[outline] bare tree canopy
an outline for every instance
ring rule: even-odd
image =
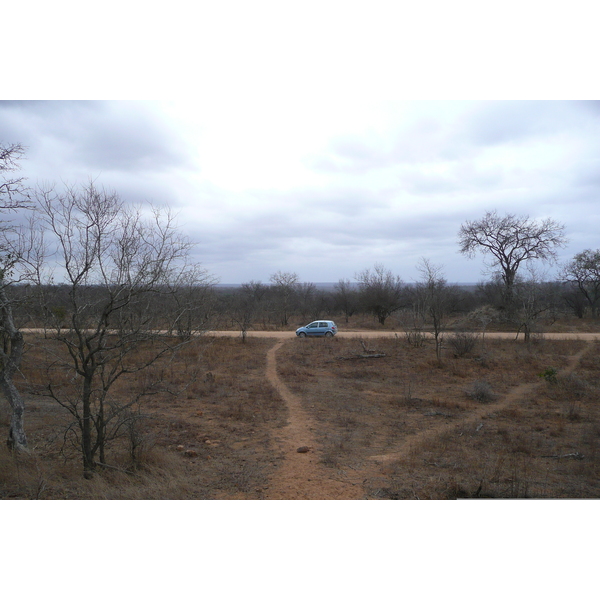
[[[574,283],[587,302],[594,318],[598,316],[598,308],[600,304],[600,250],[596,250],[586,249],[580,253],[576,254],[573,259],[564,266],[561,273],[561,279],[564,281]]]
[[[336,307],[344,313],[345,317],[345,322],[348,323],[351,316],[358,310],[359,306],[358,289],[347,279],[340,279],[334,287],[334,299]]]
[[[376,263],[373,270],[367,269],[354,276],[357,281],[359,286],[361,301],[365,310],[373,314],[378,320],[381,325],[384,325],[386,320],[391,314],[402,306],[404,299],[404,284],[399,276],[394,276],[390,270],[386,270],[382,264]]]
[[[27,443],[24,426],[24,417],[25,407],[23,399],[13,381],[13,376],[19,371],[24,349],[23,333],[15,326],[13,315],[13,302],[7,290],[14,281],[12,271],[21,258],[23,248],[18,235],[7,223],[1,223],[0,228],[0,389],[7,400],[11,409],[11,420],[7,442],[9,447],[19,450],[26,449]],[[19,144],[4,145],[0,142],[0,211],[13,211],[28,205],[24,183],[25,177],[7,177],[6,173],[17,172],[20,168],[19,161],[25,156],[25,149]]]
[[[478,251],[491,257],[491,268],[499,267],[508,301],[511,297],[516,275],[522,263],[535,258],[547,262],[555,262],[557,255],[557,248],[564,247],[566,240],[564,233],[564,226],[549,218],[540,221],[530,220],[528,216],[517,216],[510,213],[501,218],[495,211],[488,211],[482,219],[475,221],[466,221],[459,230],[459,238],[460,252],[472,259]]]
[[[0,181],[0,210],[15,210],[23,207],[28,204],[27,192],[24,182],[26,177],[9,177],[5,174],[20,170],[20,166],[19,161],[25,157],[25,148],[20,144],[12,144],[6,145],[0,142],[0,173],[3,177]]]
[[[294,299],[297,294],[299,287],[299,276],[293,272],[286,272],[278,271],[270,276],[272,287],[279,299],[279,305],[280,321],[282,325],[287,326]]]
[[[138,398],[137,394],[122,401],[112,398],[111,387],[122,377],[138,373],[187,342],[192,334],[205,328],[206,291],[213,281],[206,271],[189,262],[192,243],[177,231],[173,217],[168,211],[152,208],[147,218],[141,210],[127,206],[116,193],[99,189],[91,183],[81,188],[70,188],[64,191],[40,190],[35,193],[38,222],[37,228],[45,232],[51,253],[47,256],[55,265],[64,282],[59,286],[51,286],[52,279],[40,269],[31,268],[30,279],[40,291],[40,303],[46,316],[47,338],[55,340],[67,350],[56,362],[76,388],[72,393],[53,383],[51,375],[42,393],[52,398],[71,413],[81,450],[85,477],[89,477],[97,464],[97,453],[104,464],[107,445]],[[144,353],[136,353],[143,344],[146,349]]]
[[[446,326],[456,295],[456,291],[454,287],[448,285],[444,276],[443,265],[433,265],[428,259],[422,257],[416,267],[421,276],[414,289],[415,305],[422,314],[425,320],[430,320],[433,330],[437,358],[441,363],[441,351],[443,339],[443,332]]]

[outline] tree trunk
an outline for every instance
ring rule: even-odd
[[[23,353],[24,343],[22,333],[15,327],[13,319],[11,305],[6,294],[6,290],[3,284],[4,280],[0,278],[0,318],[1,326],[4,331],[4,344],[0,352],[0,387],[11,408],[11,421],[7,443],[10,448],[18,450],[26,449],[27,443],[24,427],[24,413],[25,409],[24,402],[12,379],[13,375],[20,365]]]
[[[82,437],[81,441],[82,447],[84,477],[88,479],[92,478],[92,473],[95,466],[93,458],[92,445],[92,428],[91,405],[91,380],[86,377],[84,380],[84,387],[82,395],[83,413],[83,417],[81,425]]]
[[[6,373],[4,373],[0,380],[0,387],[10,406],[12,411],[11,420],[7,444],[9,448],[17,450],[23,450],[27,448],[27,442],[24,427],[24,414],[25,408],[23,399],[11,380],[6,377]]]
[[[103,396],[100,400],[100,404],[98,413],[97,418],[98,423],[97,428],[97,439],[96,443],[99,449],[99,455],[101,463],[106,463],[105,449],[106,445],[106,427],[104,409],[104,400]]]
[[[503,276],[504,288],[502,295],[502,299],[505,306],[504,307],[508,315],[513,315],[515,311],[515,298],[514,289],[516,274],[516,270],[505,268]]]

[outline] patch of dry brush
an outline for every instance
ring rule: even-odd
[[[439,366],[430,343],[420,347],[409,346],[400,339],[371,340],[372,349],[387,356],[373,360],[337,360],[359,350],[360,341],[347,339],[295,341],[282,349],[281,374],[319,421],[319,436],[324,448],[323,461],[333,468],[359,470],[366,475],[365,497],[382,498],[531,497],[558,498],[600,497],[598,443],[600,439],[600,369],[597,349],[589,351],[572,375],[560,375],[570,357],[584,347],[583,341],[539,341],[530,345],[508,340],[486,340],[485,354],[478,348],[468,356],[457,358],[448,353]],[[507,393],[525,383],[533,390],[505,408],[493,409]],[[559,373],[555,384],[539,376],[551,365]],[[372,457],[388,455],[392,459],[372,468]],[[485,416],[473,423],[472,414],[485,407]]]
[[[350,472],[364,486],[364,497],[384,499],[482,497],[510,498],[527,497],[557,498],[600,497],[600,345],[592,346],[571,374],[564,372],[570,358],[586,346],[584,342],[539,340],[532,344],[488,339],[460,357],[448,344],[439,363],[431,341],[415,347],[400,336],[382,339],[290,339],[277,352],[278,373],[317,425],[315,453],[334,478]],[[114,391],[126,399],[156,381],[165,383],[159,392],[142,400],[135,434],[126,431],[112,446],[106,460],[111,464],[90,480],[83,480],[77,449],[65,433],[71,416],[55,402],[40,395],[28,395],[26,425],[32,452],[18,456],[0,447],[0,498],[159,498],[163,499],[262,498],[282,459],[273,441],[288,419],[285,405],[265,379],[266,353],[274,342],[269,339],[200,338],[189,344],[174,360],[160,362],[138,378],[124,379]],[[48,369],[52,359],[41,341],[33,339],[23,367],[26,385],[41,386],[51,376],[64,386],[72,385],[65,373]],[[132,461],[131,440],[136,439],[136,461]],[[377,358],[355,358],[369,353],[383,355]],[[7,411],[2,407],[0,417],[6,426]],[[514,402],[502,402],[514,392]],[[556,372],[555,378],[541,375]]]
[[[218,338],[203,338],[192,341],[174,360],[161,361],[137,377],[122,380],[115,390],[115,399],[130,397],[149,383],[159,381],[164,383],[157,392],[144,398],[140,403],[136,431],[138,437],[137,460],[132,463],[130,431],[114,441],[107,458],[108,465],[90,481],[82,480],[79,452],[65,433],[72,417],[51,399],[36,394],[27,397],[27,425],[31,451],[27,456],[17,457],[4,448],[0,449],[0,495],[5,498],[96,498],[122,499],[161,498],[166,499],[241,497],[258,499],[278,461],[271,445],[271,431],[284,423],[285,411],[280,399],[264,379],[267,349],[272,345],[272,340],[250,339],[243,345],[238,339]],[[48,369],[52,357],[36,341],[29,352],[23,370],[29,384],[41,385],[53,374]],[[59,373],[63,384],[68,384],[63,373]]]

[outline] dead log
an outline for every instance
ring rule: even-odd
[[[373,358],[379,358],[384,357],[387,355],[384,353],[379,353],[377,354],[370,354],[358,355],[345,357],[343,356],[337,358],[340,360],[364,359]]]
[[[541,457],[546,458],[561,459],[568,458],[572,458],[578,460],[582,460],[584,459],[584,455],[578,452],[574,452],[576,453],[571,453],[560,455],[544,455]]]
[[[449,413],[441,411],[434,410],[423,414],[425,415],[423,416],[442,416],[446,418],[451,418],[453,415]]]

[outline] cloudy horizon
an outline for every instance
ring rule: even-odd
[[[215,108],[201,113],[185,102],[101,101],[0,101],[0,130],[2,143],[20,143],[28,148],[21,172],[30,185],[80,185],[93,178],[97,184],[116,191],[125,201],[166,204],[175,209],[181,227],[197,245],[194,257],[223,283],[240,283],[251,280],[267,281],[275,271],[295,271],[303,282],[332,282],[353,277],[378,262],[408,282],[418,279],[417,262],[423,257],[443,267],[447,279],[454,283],[471,283],[487,278],[482,258],[470,260],[458,253],[457,233],[463,221],[480,219],[488,210],[553,219],[565,225],[568,245],[558,253],[560,263],[586,248],[597,248],[600,217],[596,201],[600,187],[600,101],[409,101],[364,103],[343,115],[324,103],[282,116],[261,105],[245,115]],[[557,269],[539,265],[552,279]]]
[[[419,277],[416,265],[422,257],[442,266],[449,282],[475,282],[488,278],[481,256],[471,261],[458,253],[458,232],[462,222],[481,218],[489,209],[564,223],[569,244],[558,252],[561,263],[587,248],[599,248],[600,106],[596,78],[592,77],[596,45],[595,20],[584,5],[568,14],[558,8],[510,1],[499,9],[467,3],[427,2],[409,6],[374,0],[367,7],[334,1],[307,2],[301,7],[264,0],[248,3],[228,1],[203,4],[196,14],[177,2],[165,11],[140,11],[110,3],[79,28],[81,14],[45,7],[28,31],[33,43],[23,44],[17,28],[9,28],[10,48],[19,48],[18,58],[6,61],[3,99],[0,103],[0,142],[27,146],[22,173],[32,184],[83,184],[92,179],[129,201],[167,204],[178,213],[181,227],[197,245],[194,257],[225,284],[261,280],[280,270],[296,272],[303,282],[336,282],[380,263],[409,283]],[[11,22],[29,22],[26,7],[9,6]],[[558,267],[538,266],[553,278]]]

